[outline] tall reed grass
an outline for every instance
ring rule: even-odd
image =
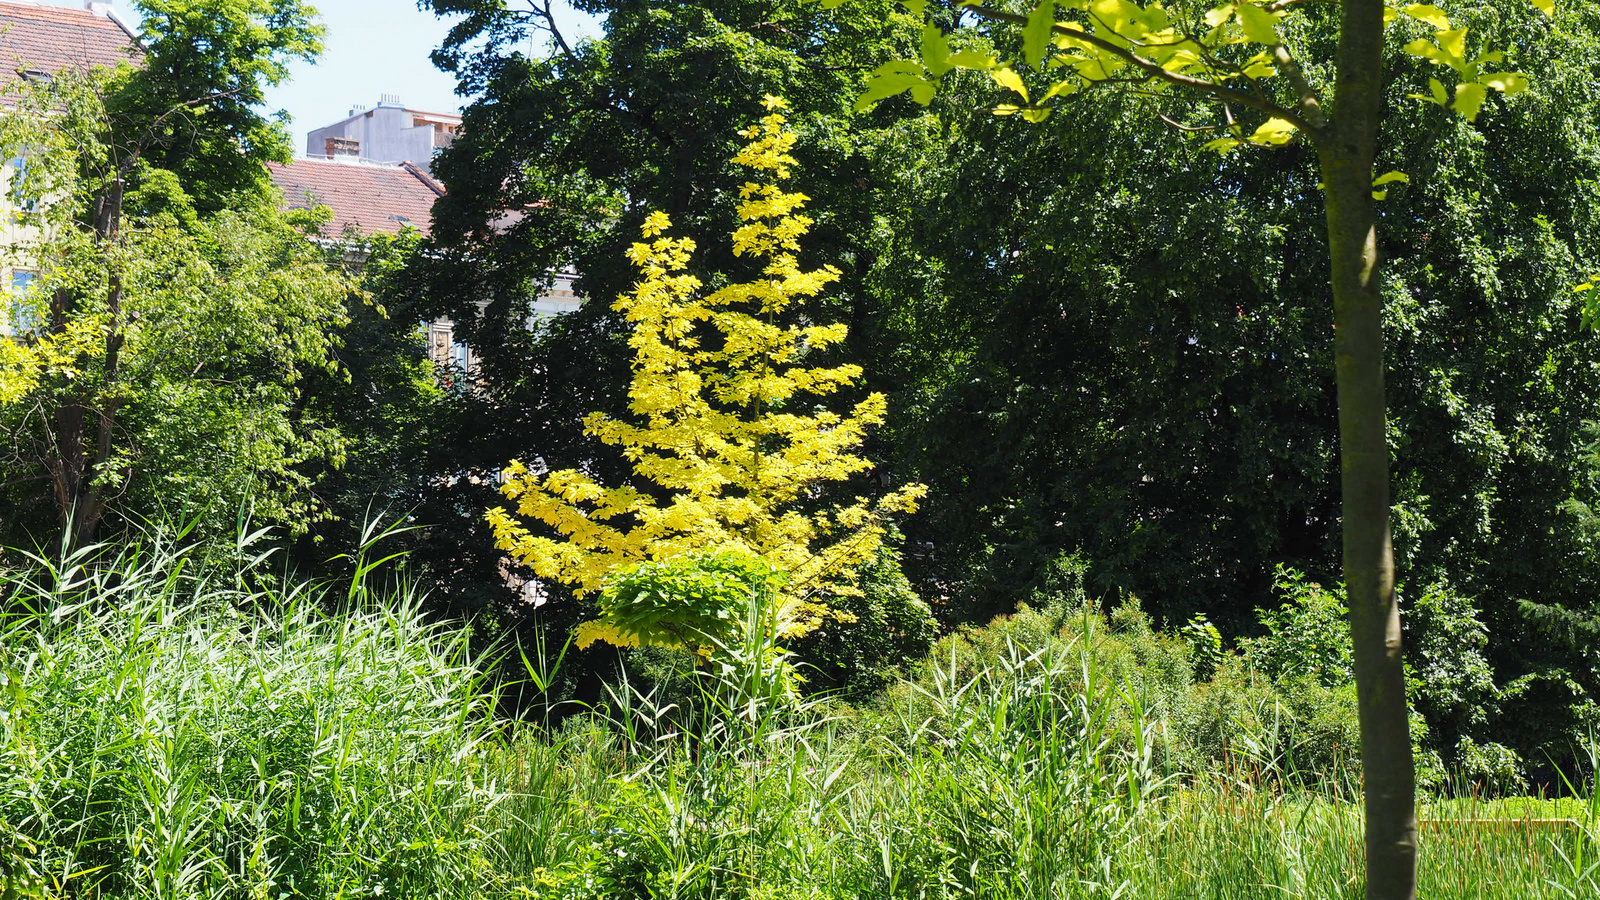
[[[1184,773],[1162,769],[1160,721],[1127,683],[1109,683],[1087,640],[1037,650],[1009,644],[1005,654],[976,667],[937,661],[876,714],[814,707],[790,723],[755,728],[747,741],[712,756],[696,755],[692,737],[672,723],[678,710],[649,695],[628,699],[624,724],[606,714],[573,725],[553,740],[531,735],[507,751],[536,790],[521,791],[505,808],[504,845],[527,848],[517,867],[537,873],[533,896],[556,898],[1039,898],[1228,898],[1360,898],[1360,807],[1316,787],[1326,780],[1274,769],[1272,760],[1247,760],[1230,772]],[[1421,895],[1432,899],[1600,897],[1600,807],[1590,785],[1582,801],[1427,805]]]
[[[605,705],[569,719],[556,733],[494,721],[493,695],[460,630],[426,623],[417,593],[364,558],[353,582],[305,584],[283,576],[252,536],[201,558],[178,537],[153,533],[124,546],[91,548],[54,563],[44,555],[6,557],[0,593],[0,893],[8,897],[205,898],[474,898],[746,900],[1133,898],[1208,900],[1360,897],[1360,810],[1267,754],[1198,774],[1171,769],[1161,705],[1101,662],[1094,613],[1063,639],[1033,646],[1008,639],[983,660],[935,657],[868,708],[809,701],[772,687],[782,660],[759,642],[670,686],[651,688],[619,676]],[[1433,900],[1477,898],[1600,898],[1600,803],[1589,780],[1560,802],[1425,804],[1422,895]]]
[[[313,585],[274,577],[256,534],[241,539],[230,554],[201,560],[181,536],[155,532],[122,547],[88,547],[58,562],[35,554],[0,580],[0,668],[8,688],[0,698],[0,828],[12,891],[41,896],[159,897],[410,896],[477,895],[465,886],[488,868],[486,823],[502,791],[486,778],[478,755],[489,735],[488,698],[459,633],[423,623],[416,595],[403,589],[369,593],[367,584]]]

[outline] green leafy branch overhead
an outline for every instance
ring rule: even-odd
[[[1019,114],[1031,121],[1043,121],[1062,100],[1109,84],[1149,94],[1181,89],[1224,103],[1224,122],[1214,127],[1226,133],[1206,146],[1225,152],[1246,143],[1268,147],[1285,145],[1302,133],[1314,136],[1327,128],[1324,97],[1304,73],[1295,36],[1307,33],[1307,12],[1301,0],[1245,0],[1229,3],[1174,1],[1169,3],[1122,0],[1043,0],[1017,12],[965,0],[958,10],[984,20],[1016,26],[1020,31],[1020,58],[1007,60],[983,48],[952,49],[951,34],[934,21],[926,0],[900,0],[912,13],[927,17],[917,58],[887,62],[872,73],[857,104],[862,110],[904,92],[923,105],[931,101],[945,76],[956,69],[986,72],[1009,96],[993,108],[997,115]],[[1455,27],[1446,11],[1435,4],[1411,4],[1385,8],[1385,24],[1432,30],[1402,46],[1409,55],[1433,63],[1441,70],[1414,99],[1436,104],[1474,121],[1492,91],[1513,95],[1529,87],[1525,74],[1500,70],[1506,61],[1504,51],[1471,52],[1468,29]],[[1249,130],[1233,118],[1236,107],[1264,114],[1265,119]],[[1031,91],[1022,74],[1031,69],[1044,79],[1043,89]],[[1552,14],[1555,0],[1528,0],[1542,12]],[[845,0],[822,0],[823,6],[837,6]]]

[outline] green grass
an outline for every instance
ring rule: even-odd
[[[1266,758],[1241,757],[1231,771],[1188,774],[1166,770],[1163,723],[1129,682],[1111,679],[1080,639],[1035,649],[1012,643],[982,664],[933,663],[868,710],[762,699],[738,673],[697,679],[703,691],[678,702],[619,683],[604,709],[573,718],[556,734],[492,722],[492,700],[459,632],[425,623],[404,586],[382,589],[369,571],[351,585],[301,585],[271,579],[249,543],[202,560],[155,535],[126,548],[89,551],[57,566],[10,557],[0,646],[0,869],[9,896],[151,898],[648,898],[790,900],[861,898],[1273,898],[1360,898],[1360,810],[1349,803],[1304,787]],[[1421,889],[1425,898],[1600,898],[1600,807],[1587,784],[1578,799],[1427,802]],[[1571,819],[1558,827],[1528,827],[1526,819]]]

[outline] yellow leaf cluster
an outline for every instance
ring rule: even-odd
[[[801,269],[796,254],[813,221],[802,213],[808,197],[779,186],[792,173],[795,133],[787,126],[782,99],[768,96],[760,123],[739,133],[749,141],[733,158],[756,175],[741,188],[733,252],[763,263],[758,278],[701,295],[702,282],[690,273],[694,241],[669,236],[670,218],[651,212],[627,255],[641,279],[613,304],[630,325],[633,361],[627,420],[596,413],[585,418],[586,433],[621,450],[640,479],[659,490],[603,486],[579,470],[535,472],[519,461],[507,466],[502,494],[516,507],[487,513],[498,547],[543,577],[569,584],[581,595],[600,590],[609,573],[620,566],[697,551],[735,551],[758,556],[791,575],[779,614],[779,636],[792,637],[811,631],[835,614],[815,598],[822,592],[855,593],[856,569],[879,552],[888,515],[913,512],[926,488],[911,484],[874,500],[860,497],[845,505],[819,511],[803,509],[822,483],[843,481],[872,467],[858,452],[869,430],[885,421],[886,397],[873,392],[842,413],[823,409],[817,400],[860,383],[860,366],[811,367],[808,356],[847,338],[843,324],[786,324],[779,316],[821,293],[841,275],[836,268]],[[583,637],[626,645],[625,630],[599,621],[583,626]]]
[[[935,14],[925,23],[916,58],[889,60],[871,72],[855,105],[863,111],[890,97],[908,93],[916,104],[929,105],[945,75],[958,68],[985,72],[1009,94],[991,110],[999,116],[1020,115],[1032,123],[1045,120],[1056,106],[1052,102],[1112,84],[1135,86],[1140,94],[1177,88],[1267,113],[1267,123],[1253,133],[1226,115],[1226,135],[1206,143],[1206,148],[1226,152],[1249,143],[1267,148],[1287,144],[1306,128],[1321,129],[1325,114],[1315,86],[1306,81],[1293,47],[1313,19],[1297,0],[1240,0],[1187,3],[1153,0],[1029,0],[1019,5],[967,0],[960,4],[980,19],[1018,25],[1021,55],[1006,61],[985,49],[986,42],[956,50]],[[1383,7],[1384,22],[1410,21],[1436,29],[1433,38],[1417,38],[1404,46],[1406,52],[1454,70],[1457,80],[1453,92],[1437,78],[1429,78],[1429,93],[1410,95],[1475,119],[1492,91],[1510,95],[1528,89],[1528,78],[1523,73],[1494,70],[1506,60],[1504,51],[1468,54],[1465,29],[1454,29],[1447,11],[1431,3],[1388,2]],[[900,0],[901,5],[918,18],[927,14],[927,0]],[[1531,0],[1533,7],[1553,16],[1554,0]],[[1033,92],[1021,72],[1024,67],[1038,71]],[[845,0],[820,0],[827,7]]]
[[[77,374],[80,361],[85,358],[101,355],[105,352],[104,329],[106,324],[101,317],[82,316],[69,321],[63,330],[17,340],[0,338],[0,405],[10,405],[23,401],[37,388],[43,379],[58,377],[72,378]]]

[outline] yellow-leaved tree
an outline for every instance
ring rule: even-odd
[[[837,268],[802,271],[796,253],[813,220],[801,212],[808,197],[779,186],[791,173],[796,135],[786,125],[784,100],[769,96],[761,123],[739,133],[750,141],[733,159],[756,175],[741,187],[733,253],[765,263],[757,278],[701,295],[702,282],[689,271],[695,243],[665,235],[671,223],[661,211],[650,214],[628,256],[641,272],[640,282],[613,304],[632,326],[631,421],[596,413],[584,419],[587,434],[621,449],[648,490],[626,485],[606,487],[576,469],[538,473],[519,461],[509,465],[502,493],[515,503],[515,514],[499,507],[487,513],[499,547],[543,577],[573,586],[579,596],[598,591],[618,568],[695,552],[756,556],[788,576],[776,613],[778,636],[792,639],[815,629],[833,614],[818,596],[856,592],[857,567],[878,555],[889,514],[914,511],[926,488],[912,483],[880,497],[822,509],[807,509],[821,483],[843,481],[873,467],[858,452],[869,429],[885,420],[886,398],[870,393],[845,415],[825,409],[816,401],[861,382],[860,366],[808,367],[808,354],[842,343],[848,333],[844,324],[796,324],[791,311],[840,277]],[[600,638],[624,647],[650,642],[661,622],[630,623],[625,616],[609,613],[578,628],[580,647]]]

